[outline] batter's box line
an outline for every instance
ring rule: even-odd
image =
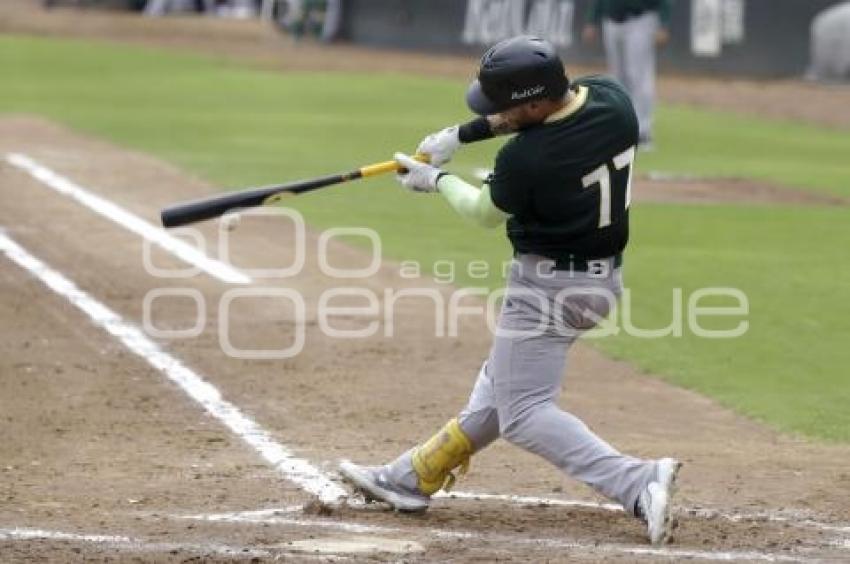
[[[843,523],[825,523],[812,518],[812,511],[788,509],[775,512],[766,511],[754,512],[732,512],[715,509],[695,507],[680,507],[675,511],[679,515],[709,519],[721,519],[733,522],[774,522],[785,523],[802,528],[813,528],[831,532],[836,532],[850,535],[850,527]],[[448,493],[440,492],[434,497],[449,499],[488,501],[501,501],[521,505],[535,505],[573,507],[596,509],[614,512],[623,512],[622,506],[616,504],[588,501],[503,494],[497,494],[453,491]]]
[[[738,513],[705,508],[695,508],[681,507],[676,509],[676,515],[706,519],[721,519],[735,523],[746,522],[763,522],[782,523],[799,528],[808,528],[833,533],[839,533],[838,544],[850,543],[850,531],[850,527],[842,523],[827,523],[812,519],[810,511],[784,510],[780,512],[760,512]],[[435,497],[449,500],[506,502],[517,505],[532,506],[563,507],[595,509],[612,512],[623,513],[623,508],[616,504],[577,500],[504,494],[496,494],[469,492],[440,492]],[[303,514],[304,505],[290,505],[284,507],[174,517],[223,522],[234,522],[275,523],[275,518],[287,515]],[[365,504],[349,498],[347,505],[357,510],[367,510],[379,506]]]
[[[312,537],[295,539],[282,543],[258,546],[238,546],[216,542],[151,541],[122,535],[104,534],[82,534],[31,528],[16,527],[12,528],[0,528],[0,542],[55,541],[94,545],[124,553],[168,555],[183,552],[197,554],[203,558],[213,556],[240,561],[246,558],[277,560],[281,558],[296,558],[300,560],[341,561],[348,560],[357,555],[389,554],[404,555],[425,552],[424,547],[417,542],[401,539],[346,539],[332,538],[318,539]]]
[[[785,509],[780,511],[734,512],[708,508],[696,507],[679,507],[675,512],[679,515],[709,519],[721,519],[733,522],[775,522],[786,523],[799,527],[806,527],[841,533],[850,535],[850,526],[843,523],[827,523],[814,519],[812,511],[806,510]],[[436,497],[451,499],[486,501],[502,501],[522,505],[534,505],[575,507],[597,509],[614,512],[623,512],[622,506],[616,504],[588,501],[503,494],[495,494],[471,492],[453,492],[447,493],[439,492]]]
[[[371,535],[420,534],[439,540],[446,539],[472,539],[494,544],[583,551],[592,554],[613,554],[656,558],[737,561],[787,562],[817,562],[821,560],[800,555],[783,554],[758,551],[719,551],[666,547],[653,547],[606,543],[582,542],[559,538],[544,537],[540,538],[474,531],[388,526],[327,519],[303,519],[287,515],[279,509],[269,509],[244,512],[186,515],[175,514],[168,516],[173,519],[223,523],[288,526],[301,528],[328,529],[350,533]],[[833,544],[823,549],[837,546]],[[269,515],[263,518],[263,512]]]
[[[226,557],[270,557],[274,554],[267,550],[259,550],[246,547],[238,547],[213,543],[205,544],[176,542],[152,542],[122,535],[100,534],[85,534],[20,527],[0,528],[0,541],[59,541],[98,545],[118,551],[142,553],[169,553],[173,551],[182,551]]]

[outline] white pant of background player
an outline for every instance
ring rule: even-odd
[[[610,73],[623,84],[631,96],[639,122],[640,139],[642,143],[649,143],[652,137],[653,115],[655,99],[656,64],[656,35],[660,25],[658,14],[654,10],[618,23],[609,19],[604,20],[602,28],[606,55]]]

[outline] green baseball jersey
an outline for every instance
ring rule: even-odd
[[[657,12],[663,25],[668,27],[670,19],[671,0],[595,0],[589,14],[590,23],[599,24],[604,19],[610,19],[617,22],[622,22],[633,17],[639,16],[650,11]]]
[[[518,133],[503,146],[497,155],[493,173],[488,181],[491,198],[496,207],[508,214],[507,233],[516,253],[532,253],[558,260],[605,258],[618,254],[625,248],[628,238],[628,210],[632,172],[638,135],[638,122],[628,94],[619,83],[609,77],[591,76],[573,82],[577,95],[567,107],[548,118],[545,123],[533,126]]]

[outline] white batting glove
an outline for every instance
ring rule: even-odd
[[[417,149],[417,153],[429,155],[431,164],[435,166],[440,166],[451,160],[454,153],[461,145],[458,133],[459,127],[455,125],[433,133],[424,138]]]
[[[403,153],[397,152],[394,156],[394,160],[405,170],[399,172],[396,177],[399,182],[407,189],[417,192],[437,192],[436,182],[442,171],[438,168],[426,163],[422,163]]]

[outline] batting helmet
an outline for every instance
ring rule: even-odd
[[[547,41],[532,36],[518,36],[500,42],[488,50],[482,57],[477,79],[470,84],[466,96],[467,104],[472,111],[480,115],[488,115],[498,113],[518,105],[534,100],[547,98],[556,99],[563,97],[569,85],[563,64],[554,47]]]

